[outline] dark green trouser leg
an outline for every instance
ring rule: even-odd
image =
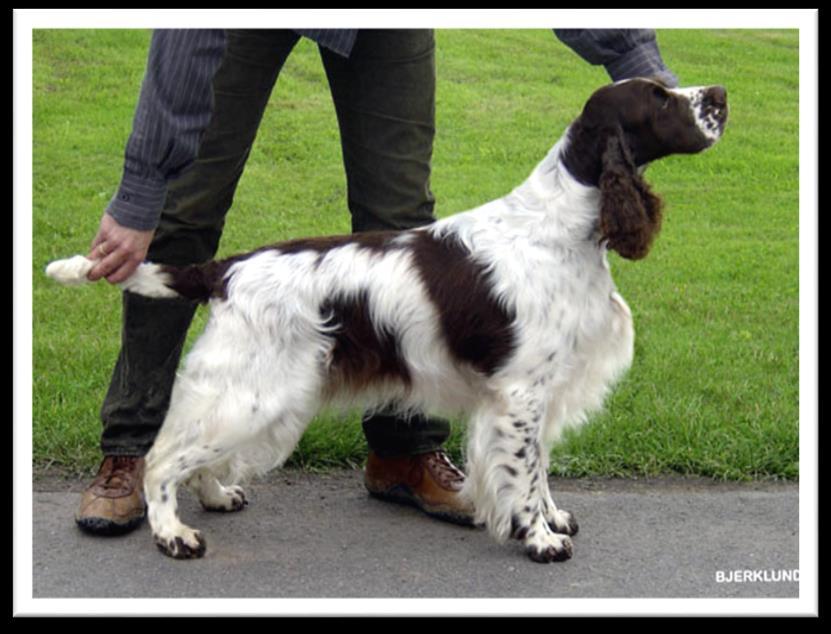
[[[433,32],[429,30],[367,30],[359,33],[354,49],[348,60],[322,49],[321,54],[329,81],[340,127],[342,148],[348,187],[348,201],[354,231],[382,229],[405,229],[424,225],[433,222],[434,199],[429,187],[430,167],[435,129],[435,46]],[[448,421],[422,417],[405,420],[392,415],[381,414],[363,418],[363,428],[370,448],[381,456],[422,453],[440,448],[450,434]]]
[[[262,31],[240,32],[228,31],[226,55],[214,79],[215,112],[202,141],[197,161],[176,180],[170,183],[164,210],[148,254],[149,261],[180,265],[210,260],[216,252],[227,212],[252,145],[265,107],[281,66],[298,39],[297,35],[283,31]],[[104,454],[143,455],[149,450],[164,419],[183,344],[196,307],[185,301],[150,299],[124,292],[122,347],[101,412],[104,428],[100,445]]]
[[[104,427],[101,440],[103,455],[144,455],[151,447],[168,407],[172,386],[185,338],[195,310],[195,305],[184,301],[151,299],[125,292],[122,305],[123,313],[122,346],[101,411]]]

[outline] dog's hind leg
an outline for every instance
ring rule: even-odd
[[[205,540],[199,531],[184,524],[179,519],[177,513],[177,490],[182,481],[188,477],[187,454],[182,453],[178,459],[170,460],[166,454],[151,450],[148,459],[144,482],[145,497],[148,509],[148,520],[157,546],[166,554],[177,559],[196,558],[204,555],[206,548]]]
[[[246,500],[240,488],[233,486],[240,480],[277,466],[289,455],[317,408],[321,377],[318,347],[312,343],[276,349],[263,348],[254,338],[211,337],[219,330],[208,328],[187,359],[174,387],[167,416],[148,456],[145,477],[145,495],[148,507],[148,519],[156,543],[165,554],[175,558],[202,557],[206,549],[204,537],[198,531],[182,523],[178,518],[176,493],[180,484],[187,483],[195,489],[203,506],[212,510],[240,510]],[[291,373],[276,374],[282,368],[291,368]]]
[[[319,406],[327,339],[316,330],[317,309],[301,311],[294,303],[285,315],[278,304],[268,311],[244,311],[230,300],[212,304],[211,319],[188,355],[174,385],[167,415],[146,461],[145,488],[149,523],[158,546],[165,554],[177,558],[201,557],[206,551],[205,540],[198,531],[182,523],[178,518],[176,494],[179,485],[191,481],[204,507],[231,510],[242,508],[244,497],[240,489],[234,487],[239,481],[277,466],[288,456]],[[214,479],[219,474],[222,484]]]
[[[243,491],[235,482],[279,465],[292,451],[297,441],[315,412],[308,408],[301,410],[293,403],[291,408],[281,408],[275,399],[257,399],[249,387],[235,386],[194,409],[183,406],[184,398],[173,404],[152,450],[148,455],[145,479],[145,494],[148,506],[148,518],[156,543],[165,554],[175,558],[199,558],[206,552],[205,540],[199,532],[181,523],[176,515],[178,486],[185,483],[196,492],[203,507],[209,510],[231,511],[243,509],[246,501]],[[228,475],[230,484],[220,484],[217,474]]]
[[[241,412],[231,416],[228,409],[234,409],[239,400],[237,392],[234,398],[217,399],[213,404],[213,416],[205,421],[192,416],[186,422],[176,418],[179,414],[172,408],[152,450],[148,455],[145,479],[145,495],[148,507],[148,519],[156,543],[165,554],[180,559],[201,557],[206,551],[205,540],[198,531],[182,523],[177,516],[177,489],[183,483],[195,491],[203,507],[209,510],[230,511],[243,509],[247,501],[241,488],[232,484],[225,486],[219,482],[215,472],[228,472],[232,480],[265,471],[281,462],[294,448],[293,442],[303,431],[294,432],[283,447],[270,446],[266,439],[272,437],[274,428],[281,428],[288,417],[298,422],[297,429],[306,428],[297,415],[290,415],[285,412],[270,412],[268,423],[255,419],[267,415],[262,411],[253,420]],[[184,441],[176,429],[182,427],[200,432],[186,434]],[[252,427],[261,429],[252,438],[247,435]],[[287,440],[284,432],[280,439]],[[311,419],[310,413],[304,422]]]
[[[180,484],[194,482],[198,474],[205,474],[226,455],[229,448],[226,443],[220,443],[213,439],[209,440],[209,430],[218,427],[219,421],[215,414],[221,410],[219,396],[207,396],[196,406],[198,391],[180,381],[174,388],[170,408],[152,449],[147,455],[144,488],[148,511],[148,519],[156,544],[166,555],[181,559],[201,557],[206,551],[205,541],[200,532],[182,523],[177,516],[177,491]],[[226,420],[228,426],[238,425],[240,421]]]
[[[193,491],[206,511],[225,512],[232,512],[242,510],[248,503],[244,490],[238,485],[223,486],[216,474],[211,469],[201,468],[187,481],[188,488]]]

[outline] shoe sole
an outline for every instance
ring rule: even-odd
[[[92,517],[88,518],[76,518],[76,525],[83,531],[87,533],[99,536],[116,536],[125,534],[131,532],[140,526],[144,520],[146,515],[142,515],[123,523],[117,523],[108,519]]]
[[[409,488],[400,485],[386,491],[374,491],[367,489],[371,497],[384,501],[414,507],[431,517],[450,523],[471,528],[476,527],[472,517],[449,510],[445,507],[433,507],[426,505],[415,496]]]

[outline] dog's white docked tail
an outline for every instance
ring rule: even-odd
[[[170,281],[168,273],[158,264],[142,263],[129,278],[119,284],[122,289],[148,297],[161,298],[177,298],[181,295],[167,285]],[[91,282],[86,276],[97,262],[81,255],[77,255],[70,258],[53,261],[46,268],[46,275],[63,285],[70,286],[75,286]]]

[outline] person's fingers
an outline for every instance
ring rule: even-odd
[[[135,271],[141,262],[127,257],[115,270],[115,271],[105,276],[108,282],[112,284],[116,284],[124,281],[130,277]]]
[[[105,240],[92,245],[87,255],[88,259],[97,260],[101,260],[108,256],[114,249],[110,248]]]
[[[88,257],[96,261],[96,263],[87,275],[88,279],[92,281],[96,281],[102,278],[110,275],[120,267],[124,258],[116,252],[110,253],[104,258],[98,248],[94,248]]]
[[[138,253],[134,250],[123,247],[119,247],[104,257],[100,257],[104,254],[100,248],[95,249],[96,253],[93,259],[98,258],[96,265],[92,268],[87,277],[92,281],[96,281],[102,278],[106,278],[109,283],[119,283],[127,279],[136,269],[142,260]]]
[[[105,213],[101,221],[99,229],[90,246],[90,251],[87,257],[96,263],[87,276],[90,281],[96,281],[106,277],[108,282],[116,284],[124,281],[130,277],[146,256],[154,232],[134,230],[121,226],[113,219]]]
[[[108,240],[110,229],[108,223],[104,220],[107,218],[106,213],[102,220],[100,226],[90,245],[88,258],[93,259],[100,259],[114,250],[114,246],[106,244]],[[103,253],[102,250],[102,244],[103,246]]]
[[[101,256],[99,250],[105,240],[104,236],[99,233],[95,237],[92,242],[89,249],[89,257],[92,259],[100,259]]]

